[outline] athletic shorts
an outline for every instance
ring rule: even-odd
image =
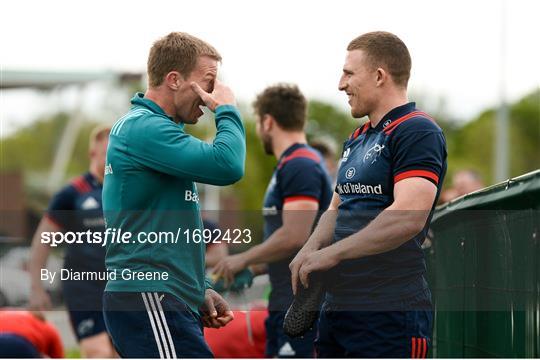
[[[102,311],[88,311],[68,310],[70,322],[75,334],[78,341],[80,341],[86,338],[100,334],[106,332],[106,329]]]
[[[0,333],[0,358],[41,358],[42,356],[36,348],[30,341],[23,337],[19,335],[8,333]]]
[[[285,358],[313,358],[315,353],[314,350],[314,342],[316,333],[316,323],[314,324],[314,328],[307,332],[304,336],[296,338],[291,338],[284,334],[283,325],[286,312],[284,311],[269,311],[269,315],[265,321],[266,335],[266,345],[265,356],[270,358],[274,357]]]
[[[103,294],[106,283],[105,281],[63,281],[63,295],[68,310],[70,322],[74,331],[77,340],[80,341],[86,338],[106,332],[106,329],[103,317],[102,304]]]
[[[325,303],[320,314],[317,338],[315,342],[316,356],[322,358],[337,358],[342,357],[365,358],[426,358],[431,344],[433,317],[430,300],[422,296],[414,300],[421,302],[425,301],[425,306],[416,306],[423,304],[418,303],[411,307],[415,310],[393,311],[358,311],[344,310],[334,304]]]
[[[105,323],[115,349],[122,358],[212,358],[213,354],[204,339],[202,319],[199,314],[192,311],[185,303],[168,293],[146,292],[105,292],[103,302]]]

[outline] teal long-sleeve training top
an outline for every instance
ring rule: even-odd
[[[108,272],[107,292],[164,292],[172,294],[184,302],[195,312],[203,302],[205,290],[209,285],[205,278],[205,245],[199,236],[193,236],[195,230],[202,231],[202,224],[195,182],[217,185],[227,185],[235,183],[243,176],[246,152],[245,132],[239,112],[233,105],[223,105],[216,108],[215,119],[217,132],[214,140],[210,145],[184,132],[183,123],[177,124],[154,102],[137,93],[131,100],[132,106],[129,112],[117,121],[111,130],[107,152],[103,190],[103,206],[107,235],[105,264]]]

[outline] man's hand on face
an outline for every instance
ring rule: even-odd
[[[215,291],[211,289],[207,289],[205,295],[205,299],[204,304],[201,308],[202,317],[203,325],[206,327],[219,328],[224,326],[228,323],[234,319],[233,313],[230,309],[228,303]]]
[[[191,87],[194,92],[198,94],[205,104],[211,111],[215,112],[216,108],[221,105],[236,105],[235,97],[231,89],[227,86],[216,79],[215,82],[213,91],[209,93],[202,89],[197,83],[193,82],[191,83]]]

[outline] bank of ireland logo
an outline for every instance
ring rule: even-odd
[[[373,164],[381,154],[383,149],[385,148],[385,145],[383,145],[375,144],[374,146],[369,149],[368,150],[365,154],[363,160],[364,164],[367,160],[371,164]]]
[[[351,167],[347,169],[345,173],[345,177],[348,179],[352,179],[354,177],[355,173],[355,168],[353,167]]]

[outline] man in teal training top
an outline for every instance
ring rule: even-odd
[[[108,281],[104,297],[104,313],[107,329],[120,356],[141,358],[212,357],[211,352],[204,340],[202,326],[221,328],[232,320],[232,314],[226,302],[210,286],[205,278],[204,243],[193,233],[202,229],[197,190],[194,182],[222,185],[233,184],[243,176],[246,149],[244,128],[231,90],[217,79],[218,64],[222,58],[211,45],[187,33],[172,33],[152,44],[148,60],[148,89],[145,94],[138,93],[133,97],[131,110],[116,122],[111,131],[107,155],[103,193],[103,207],[106,224],[106,262]],[[209,144],[185,133],[183,124],[195,124],[203,113],[200,108],[203,104],[215,113],[217,133],[213,143]]]

